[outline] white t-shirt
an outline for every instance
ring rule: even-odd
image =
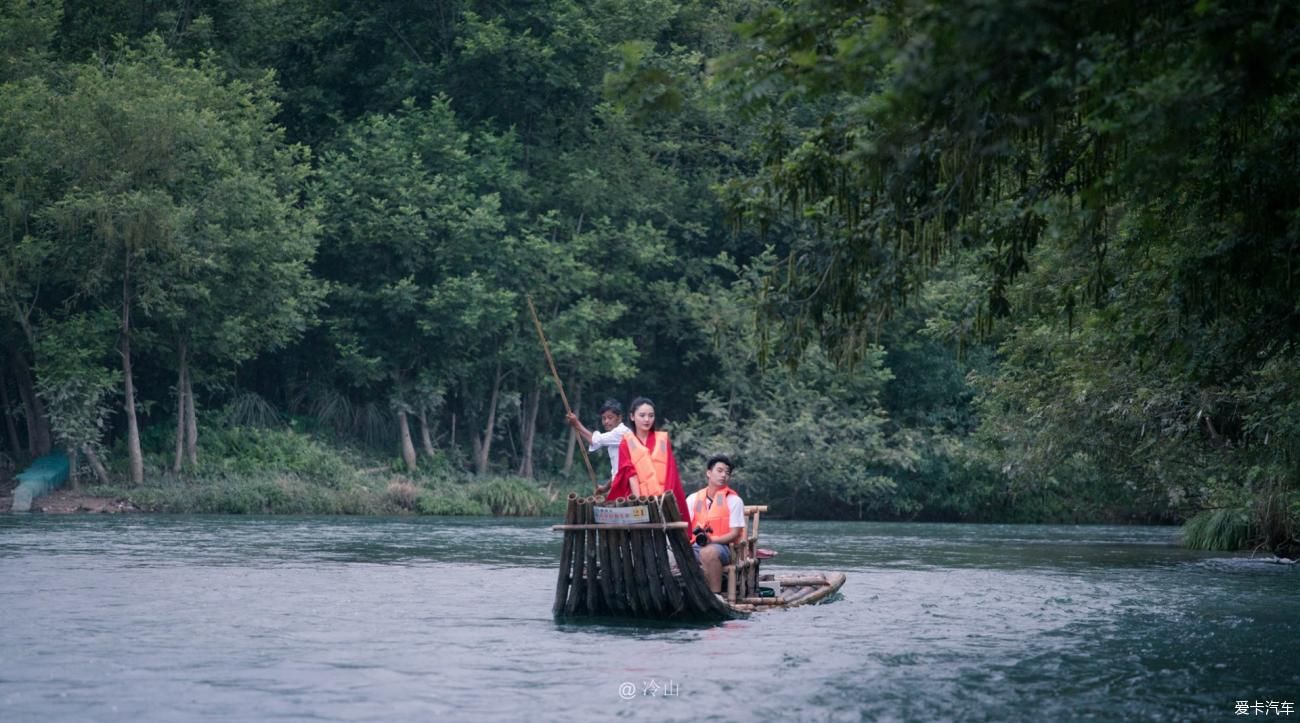
[[[745,523],[744,516],[744,503],[738,495],[733,493],[726,496],[729,514],[729,527],[734,530],[743,528]],[[707,494],[703,489],[689,495],[686,499],[686,505],[691,515],[695,516],[695,507],[697,499],[701,494],[705,495],[704,507],[706,511],[711,503],[707,499]]]
[[[631,430],[621,423],[612,430],[607,432],[593,432],[588,452],[593,452],[602,448],[606,449],[610,458],[611,469],[609,479],[612,479],[617,472],[619,447],[621,441]]]

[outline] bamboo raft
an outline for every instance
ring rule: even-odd
[[[598,616],[715,621],[742,618],[756,611],[818,603],[837,592],[845,582],[843,573],[760,574],[757,548],[759,519],[767,506],[745,506],[745,529],[740,540],[731,545],[732,563],[724,567],[724,593],[720,596],[711,592],[685,533],[688,523],[682,520],[672,495],[622,499],[608,503],[603,497],[580,497],[570,494],[563,524],[552,527],[564,533],[553,611],[556,618]],[[635,522],[597,523],[597,514],[603,517],[620,508],[629,516],[643,517]]]

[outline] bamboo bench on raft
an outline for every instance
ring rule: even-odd
[[[601,497],[579,497],[575,494],[569,496],[564,523],[552,528],[564,533],[553,611],[555,617],[604,616],[669,619],[723,620],[743,617],[756,610],[815,603],[839,590],[845,580],[843,574],[810,573],[778,577],[760,574],[757,552],[759,519],[767,506],[745,506],[745,527],[739,540],[731,544],[731,564],[724,566],[724,597],[712,593],[685,533],[689,523],[680,519],[679,510],[671,495],[622,499],[610,502]],[[597,516],[630,518],[624,522],[597,522]],[[761,587],[775,588],[776,595],[764,598]]]

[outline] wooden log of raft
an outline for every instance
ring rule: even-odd
[[[616,579],[616,573],[618,569],[613,563],[613,559],[616,554],[612,549],[612,538],[613,531],[607,530],[597,531],[599,541],[598,545],[600,581],[601,590],[607,611],[617,614],[624,612],[625,608],[622,598],[617,590]]]
[[[799,604],[812,604],[825,598],[837,592],[843,585],[846,578],[843,573],[830,573],[826,579],[826,585],[822,586],[815,586],[812,592],[800,599]]]
[[[623,600],[632,611],[633,615],[644,614],[648,612],[641,602],[641,594],[637,589],[637,576],[632,564],[632,556],[628,553],[630,542],[631,533],[622,529],[614,529],[614,548],[617,553],[617,559],[614,564],[619,567],[621,580],[623,578]],[[615,502],[615,507],[622,507],[627,504],[622,499]]]
[[[585,579],[585,598],[588,614],[600,614],[599,593],[599,571],[597,567],[597,531],[593,529],[587,529],[582,534],[586,536],[585,552],[586,550]],[[589,499],[588,503],[583,505],[584,515],[584,523],[594,524],[594,499]]]
[[[679,582],[672,572],[672,562],[668,559],[671,554],[668,545],[667,534],[679,534],[672,530],[665,530],[662,510],[660,506],[664,498],[660,497],[657,503],[650,505],[649,509],[650,521],[652,528],[651,532],[658,568],[659,577],[665,590],[668,607],[671,613],[676,614],[682,612],[685,608],[684,596]]]
[[[618,546],[620,557],[622,562],[624,583],[626,587],[625,598],[634,609],[637,614],[649,615],[648,591],[644,590],[638,580],[634,558],[632,541],[633,533],[629,530],[617,531],[619,545]],[[616,506],[622,507],[627,505],[627,501],[622,499],[617,501]]]
[[[572,550],[573,544],[572,536],[566,533],[563,537],[562,547],[553,608],[553,614],[558,615],[564,609],[569,587],[571,583]],[[576,505],[577,493],[570,493],[567,502],[565,516],[565,524],[571,524],[575,522]]]
[[[585,560],[585,536],[582,532],[569,532],[565,534],[572,536],[574,540],[573,555],[573,569],[571,581],[564,611],[569,615],[577,614],[580,608],[583,595],[582,577]],[[581,523],[585,514],[582,507],[587,506],[584,500],[578,499],[576,503],[575,521]]]
[[[668,536],[669,546],[678,562],[680,576],[679,581],[687,607],[693,613],[708,614],[712,607],[709,598],[714,597],[709,591],[701,569],[684,535],[672,531]],[[679,516],[675,504],[661,509],[666,520]]]
[[[642,550],[640,542],[641,532],[630,529],[624,533],[623,548],[623,553],[630,566],[632,575],[631,579],[632,591],[636,596],[642,614],[648,616],[655,616],[657,612],[656,606],[650,592],[650,581],[649,574],[642,555]],[[625,506],[631,506],[635,503],[631,500],[623,500]]]
[[[845,581],[845,576],[841,573],[831,573],[818,577],[802,576],[785,578],[781,577],[765,576],[767,581],[778,580],[782,585],[783,592],[779,595],[770,598],[756,597],[749,597],[738,599],[738,603],[747,604],[766,609],[777,607],[796,607],[815,603],[838,591]]]
[[[668,613],[668,608],[663,583],[660,577],[655,550],[655,542],[652,528],[647,525],[642,525],[642,530],[635,534],[641,563],[644,567],[654,611],[658,613]],[[638,504],[647,505],[654,504],[647,498],[641,497],[636,500]]]
[[[779,597],[772,597],[768,598],[762,597],[746,597],[736,600],[737,604],[744,604],[756,606],[783,606],[787,602]]]
[[[668,537],[674,553],[678,560],[684,589],[693,600],[699,613],[723,619],[735,617],[735,610],[719,599],[711,590],[706,580],[702,569],[685,535],[673,534]],[[675,503],[662,506],[665,517],[669,522],[680,521],[680,513]]]
[[[782,577],[778,580],[783,586],[790,587],[815,586],[822,586],[831,584],[829,580],[822,576],[815,577]],[[769,578],[773,580],[778,578]]]
[[[551,529],[557,531],[613,530],[637,531],[647,529],[647,524],[625,524],[605,523],[581,523],[553,525]],[[665,525],[670,529],[683,529],[687,527],[687,523],[676,522]]]
[[[783,591],[780,597],[788,604],[796,602],[801,598],[814,592],[817,588],[810,586],[802,586],[793,589],[791,592],[787,593]]]

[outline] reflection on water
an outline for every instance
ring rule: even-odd
[[[795,523],[764,520],[764,544],[781,552],[768,569],[838,569],[850,576],[835,602],[712,626],[554,622],[549,613],[560,541],[546,520],[173,517],[3,517],[0,524],[0,720],[429,720],[606,719],[660,720],[729,719],[835,720],[1228,719],[1237,700],[1300,702],[1300,675],[1292,661],[1300,645],[1300,573],[1296,568],[1178,549],[1172,528]]]

